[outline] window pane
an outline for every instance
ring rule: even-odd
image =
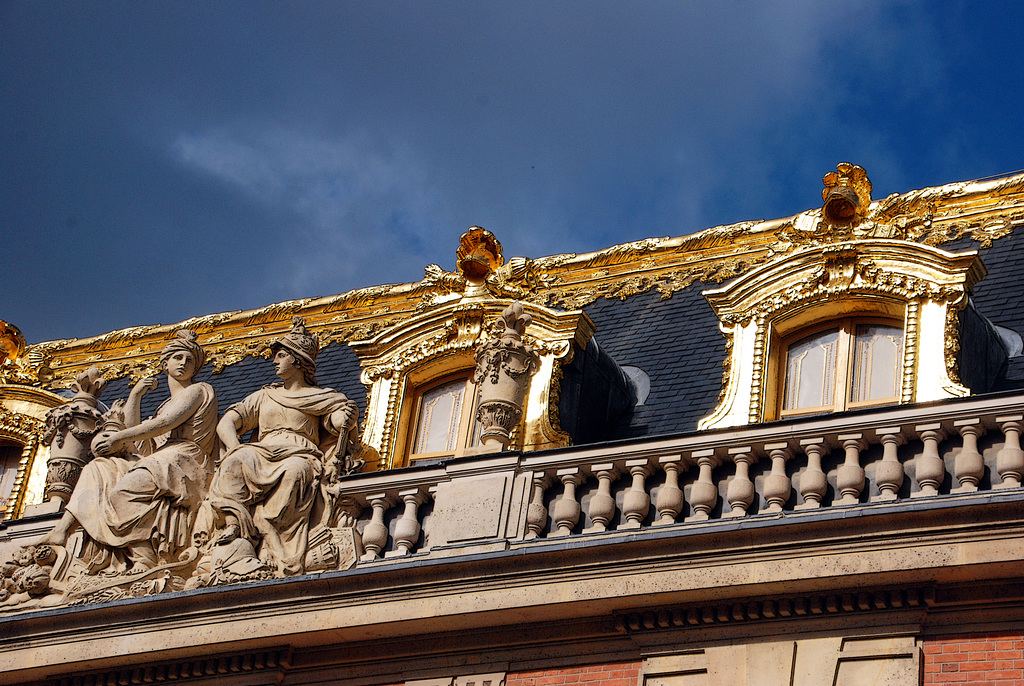
[[[850,399],[854,402],[890,399],[897,396],[898,371],[902,356],[903,332],[899,327],[869,324],[857,326],[854,365],[853,382]]]
[[[10,499],[24,447],[20,445],[0,441],[0,507],[5,507],[11,504]]]
[[[835,384],[836,358],[839,334],[838,330],[832,330],[809,338],[791,345],[787,353],[786,386],[784,405],[785,410],[832,406]]]
[[[423,393],[417,425],[417,435],[414,453],[429,453],[455,450],[458,438],[458,433],[466,382],[463,378],[442,385]]]

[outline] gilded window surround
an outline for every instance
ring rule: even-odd
[[[21,444],[23,448],[11,494],[6,505],[0,505],[0,519],[12,519],[24,516],[27,504],[42,502],[50,447],[41,445],[40,440],[44,432],[45,415],[52,408],[65,403],[67,399],[52,393],[35,388],[19,385],[0,385],[0,437]]]
[[[955,254],[933,247],[907,241],[867,238],[818,247],[806,247],[751,271],[724,287],[703,293],[720,320],[720,329],[732,343],[729,359],[725,362],[724,394],[717,408],[698,425],[702,429],[741,425],[773,418],[773,409],[766,403],[779,372],[772,358],[772,344],[778,337],[815,322],[838,318],[854,313],[895,315],[903,322],[905,337],[900,402],[905,403],[968,395],[968,391],[950,373],[949,351],[958,349],[958,333],[950,314],[966,304],[966,294],[986,272],[975,251]]]
[[[494,334],[494,325],[509,301],[485,298],[468,302],[461,301],[435,308],[383,331],[370,339],[348,342],[362,365],[361,381],[368,387],[368,400],[362,440],[377,450],[381,456],[380,469],[402,466],[406,442],[412,427],[409,406],[414,401],[414,389],[432,380],[470,369],[474,366],[473,355],[476,346]],[[531,378],[522,424],[513,436],[514,447],[527,450],[569,446],[569,436],[559,427],[557,409],[561,365],[571,361],[575,347],[584,348],[593,334],[594,326],[582,311],[560,312],[524,302],[524,308],[534,319],[525,336],[541,358],[540,370]]]

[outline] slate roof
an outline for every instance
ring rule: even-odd
[[[576,360],[566,368],[560,407],[563,425],[577,444],[616,439],[696,431],[697,422],[715,408],[721,388],[725,341],[711,308],[701,293],[716,285],[698,282],[664,300],[656,290],[622,299],[600,299],[582,308],[598,327],[591,348],[576,354]],[[1024,308],[1021,304],[1024,287],[1024,230],[996,240],[991,248],[979,250],[989,274],[974,288],[973,301],[978,312],[996,324],[1024,334]],[[260,358],[248,358],[215,375],[205,368],[196,379],[211,382],[217,390],[221,413],[254,390],[276,381],[270,361]],[[343,392],[365,410],[366,390],[359,381],[360,370],[356,356],[347,346],[335,343],[323,348],[318,359],[318,382]],[[650,378],[650,392],[642,404],[635,405],[635,396],[622,375],[600,359],[611,358],[618,367],[635,366]],[[997,389],[1024,388],[1024,355],[1009,360]],[[126,397],[131,385],[126,378],[112,381],[102,399],[109,404],[113,399]],[[143,401],[143,416],[151,415],[168,394],[163,384]],[[941,246],[952,253],[979,248],[976,242],[964,239]]]

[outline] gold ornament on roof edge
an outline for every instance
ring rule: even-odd
[[[864,217],[870,205],[872,185],[864,169],[858,165],[842,162],[837,165],[837,171],[827,173],[823,178],[824,187],[822,197],[824,201],[823,216],[829,223],[839,226],[846,226]]]
[[[504,264],[501,245],[492,232],[477,226],[471,228],[460,237],[460,246],[457,251],[457,268],[470,284],[478,285],[484,283],[488,276]]]

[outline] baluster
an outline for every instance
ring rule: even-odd
[[[385,558],[404,556],[409,554],[418,541],[421,530],[421,526],[418,517],[418,508],[427,498],[417,488],[399,492],[398,496],[404,501],[404,510],[395,527],[394,539],[396,543],[396,550],[385,554]]]
[[[730,512],[724,516],[733,517],[745,516],[754,499],[756,494],[754,485],[749,476],[749,466],[756,461],[749,446],[728,449],[728,453],[736,465],[734,477],[728,486],[726,496],[731,508]]]
[[[984,430],[979,418],[954,421],[953,426],[959,430],[963,440],[962,450],[955,456],[954,468],[959,487],[952,490],[953,493],[976,492],[985,470],[984,459],[978,450],[978,437],[983,434]]]
[[[609,523],[615,515],[615,500],[611,493],[611,486],[618,473],[612,463],[593,465],[591,471],[597,475],[599,482],[597,493],[593,494],[589,502],[589,515],[592,521],[592,526],[584,530],[585,533],[605,532]]]
[[[793,509],[800,510],[819,508],[826,493],[827,485],[827,480],[821,466],[821,458],[825,445],[823,437],[800,440],[800,444],[808,458],[807,466],[800,477],[800,490],[803,501]]]
[[[364,553],[360,560],[366,562],[378,559],[387,542],[388,536],[388,529],[384,522],[384,517],[387,510],[394,501],[385,493],[380,493],[366,496],[373,510],[371,519],[365,526],[362,533],[362,542]]]
[[[526,529],[525,540],[532,540],[538,538],[541,532],[546,528],[548,512],[544,504],[545,491],[551,483],[550,476],[542,472],[534,473],[532,484],[532,498],[527,508]]]
[[[1020,487],[1024,470],[1024,452],[1020,448],[1021,421],[1024,417],[1018,414],[1017,416],[997,417],[995,421],[1001,425],[1005,438],[1005,447],[997,453],[997,471],[1002,480],[999,484],[994,485],[993,488],[1011,488]]]
[[[765,444],[764,449],[770,456],[772,463],[771,473],[764,480],[764,496],[767,503],[766,513],[781,513],[785,504],[789,499],[791,494],[791,481],[786,472],[786,461],[792,458],[793,453],[785,442]]]
[[[650,508],[650,497],[646,491],[645,480],[652,470],[646,458],[639,459],[629,460],[624,464],[632,476],[632,483],[629,489],[624,493],[622,510],[626,521],[621,523],[618,529],[639,529]]]
[[[898,501],[898,493],[904,482],[904,470],[898,456],[898,446],[904,444],[905,440],[899,427],[877,429],[876,434],[880,436],[883,447],[883,457],[876,467],[876,480],[880,493],[872,498],[872,502]]]
[[[550,533],[549,537],[560,537],[569,535],[578,522],[581,511],[581,507],[576,498],[576,487],[581,483],[582,479],[579,468],[567,468],[556,471],[556,475],[561,481],[563,485],[563,494],[553,503],[552,514],[555,522],[556,530]]]
[[[664,468],[666,475],[665,482],[658,491],[657,504],[658,519],[653,523],[656,527],[675,523],[676,519],[683,510],[685,505],[683,492],[679,485],[679,478],[682,456],[674,455],[660,458],[659,462]]]
[[[916,477],[921,490],[911,494],[911,497],[928,497],[937,495],[945,477],[945,465],[938,451],[938,444],[945,434],[939,423],[916,426],[915,429],[924,444],[923,453],[915,460]]]
[[[866,446],[862,433],[839,435],[838,440],[842,443],[845,454],[845,461],[839,468],[837,472],[837,485],[842,497],[838,504],[847,505],[857,504],[865,484],[865,473],[863,468],[860,464],[860,453]]]
[[[712,479],[712,469],[719,463],[713,448],[694,452],[692,456],[699,466],[699,473],[697,481],[692,485],[690,500],[694,510],[694,514],[683,521],[701,521],[708,520],[711,512],[717,503],[718,495],[718,490]]]

